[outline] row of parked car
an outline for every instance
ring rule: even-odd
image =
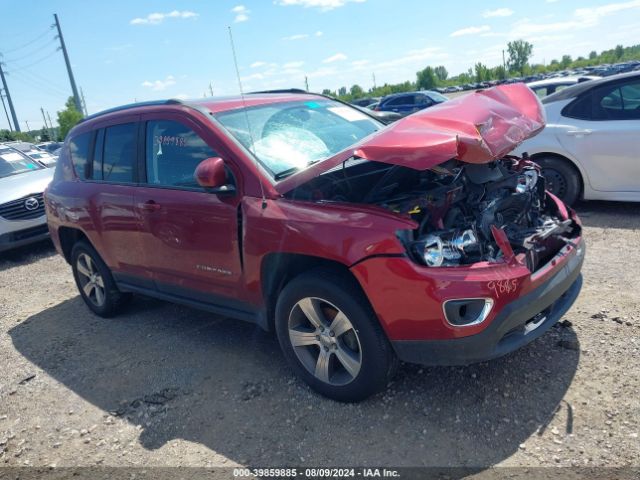
[[[520,83],[528,83],[549,79],[553,79],[565,77],[578,77],[591,76],[604,77],[622,73],[640,70],[640,61],[634,60],[612,64],[603,64],[596,66],[589,66],[572,69],[567,69],[555,72],[536,74],[522,77],[518,76],[505,79],[466,83],[467,84],[438,88],[433,89],[440,93],[450,93],[487,88],[503,84]]]
[[[0,252],[49,237],[44,214],[43,192],[53,177],[54,170],[62,144],[58,142],[46,142],[35,145],[29,142],[0,142]]]

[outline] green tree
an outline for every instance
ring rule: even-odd
[[[485,65],[480,62],[479,62],[474,65],[475,74],[475,78],[477,82],[482,82],[486,80],[490,80],[490,76],[489,71],[486,65]]]
[[[596,59],[598,55],[596,51],[594,50],[589,53],[589,59],[592,60]]]
[[[508,42],[507,48],[509,57],[508,62],[509,69],[524,74],[524,68],[527,64],[532,54],[533,49],[533,45],[525,40],[521,39]]]
[[[71,129],[82,120],[83,114],[76,109],[74,99],[73,97],[69,97],[65,105],[65,110],[57,112],[59,128],[59,140],[63,140]]]
[[[43,142],[50,141],[51,139],[48,130],[44,127],[40,130],[40,141]]]
[[[571,56],[569,55],[563,55],[561,60],[560,63],[561,67],[564,69],[568,68],[571,64],[573,61]]]
[[[347,91],[346,87],[340,87],[338,91],[338,95],[339,97],[343,97],[347,95]]]
[[[322,95],[333,96],[335,96],[335,94],[329,89],[323,89],[322,91]]]
[[[419,89],[431,89],[435,87],[437,83],[436,76],[432,67],[428,66],[426,68],[416,73],[417,77],[416,87]]]
[[[434,72],[437,78],[440,82],[445,82],[448,76],[448,72],[444,66],[437,66],[439,67],[435,67]]]
[[[621,59],[624,53],[624,49],[623,45],[616,45],[615,50],[615,55],[617,60]]]
[[[355,84],[350,89],[350,93],[351,97],[355,100],[355,99],[362,98],[364,95],[364,91],[359,85]]]

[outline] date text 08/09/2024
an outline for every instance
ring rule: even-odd
[[[234,478],[250,477],[269,478],[267,477],[280,478],[359,478],[399,478],[400,474],[398,470],[385,468],[306,468],[302,469],[294,468],[236,468],[233,472]]]

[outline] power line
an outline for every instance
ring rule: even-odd
[[[46,54],[46,56],[42,57],[39,59],[33,62],[26,65],[21,65],[23,66],[18,65],[18,68],[12,68],[7,72],[12,72],[24,70],[36,65],[52,57],[52,55],[59,49],[57,48],[52,51]],[[13,62],[7,62],[9,66],[13,66]]]
[[[13,63],[19,63],[41,53],[44,48],[55,43],[55,38],[52,37],[48,39],[47,38],[46,42],[38,44],[36,47],[26,52],[11,55],[11,53],[8,58],[4,53],[0,53],[5,61]]]
[[[14,123],[14,127],[17,132],[20,132],[20,127],[10,94],[2,66],[4,65],[0,61],[0,79],[3,84],[3,88],[6,95],[10,111],[11,111],[12,117]]]
[[[23,76],[26,75],[34,81],[40,82],[54,90],[58,91],[67,95],[67,91],[65,87],[57,83],[53,82],[49,79],[31,70],[19,70],[18,73],[19,76]]]
[[[61,97],[62,96],[68,96],[68,93],[65,93],[52,89],[52,87],[43,82],[24,76],[24,72],[17,72],[12,74],[21,81],[34,88],[45,93],[49,94],[49,96]]]
[[[50,33],[50,30],[52,30],[53,26],[50,26],[46,31],[30,41],[26,43],[12,49],[6,50],[5,48],[4,53],[11,53],[17,51],[34,43],[42,38],[46,35]]]

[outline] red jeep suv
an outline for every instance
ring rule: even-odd
[[[386,126],[363,112],[328,97],[292,90],[189,102],[173,100],[126,105],[88,117],[68,134],[54,177],[45,195],[50,233],[58,251],[70,264],[81,296],[94,314],[112,316],[134,292],[192,306],[274,330],[290,366],[315,390],[338,401],[358,401],[385,387],[399,360],[429,365],[463,365],[503,356],[542,335],[567,311],[579,293],[584,249],[579,218],[547,190],[537,164],[508,153],[544,127],[544,116],[536,96],[524,85],[514,84],[486,90],[438,105]]]

